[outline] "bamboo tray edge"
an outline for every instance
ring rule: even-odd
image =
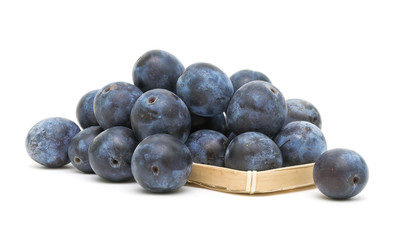
[[[192,170],[188,182],[206,188],[218,191],[233,193],[243,193],[247,194],[264,193],[268,193],[282,191],[311,186],[314,186],[313,175],[313,171],[314,163],[300,165],[280,168],[262,171],[243,171],[220,167],[196,163],[193,163]]]

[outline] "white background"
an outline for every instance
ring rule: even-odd
[[[0,239],[149,239],[154,238],[175,239],[274,239],[282,238],[313,239],[365,239],[395,239],[400,237],[401,192],[401,116],[401,89],[398,85],[402,79],[402,9],[398,1],[280,1],[274,3],[263,1],[131,1],[38,1],[1,1],[0,6],[1,156],[0,179]],[[30,159],[25,150],[25,137],[31,127],[44,118],[58,116],[75,120],[75,107],[82,95],[113,81],[131,81],[132,66],[140,55],[151,49],[162,49],[172,53],[186,66],[196,62],[209,62],[219,67],[229,76],[238,70],[247,68],[264,72],[287,98],[302,98],[311,102],[320,110],[323,121],[323,129],[329,148],[341,147],[353,149],[364,157],[370,169],[370,178],[367,186],[361,194],[348,201],[331,201],[324,197],[317,189],[255,196],[227,194],[188,186],[173,194],[158,195],[146,193],[135,183],[108,183],[93,175],[82,174],[70,166],[59,169],[45,169]]]

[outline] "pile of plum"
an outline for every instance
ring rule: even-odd
[[[368,180],[368,168],[362,157],[353,151],[345,149],[335,149],[327,151],[326,141],[321,130],[321,118],[317,109],[310,103],[301,99],[285,99],[280,90],[273,85],[268,77],[260,72],[248,70],[238,71],[229,78],[222,70],[209,63],[196,63],[184,68],[183,64],[172,54],[159,50],[148,51],[138,59],[133,68],[133,84],[125,82],[112,82],[99,89],[88,92],[78,102],[76,114],[78,122],[82,129],[72,121],[64,118],[50,118],[40,121],[31,128],[26,139],[26,149],[31,158],[42,165],[52,168],[60,167],[71,162],[74,167],[85,173],[94,173],[107,180],[117,182],[134,179],[145,189],[152,192],[168,192],[176,190],[185,184],[190,174],[193,162],[241,170],[255,170],[259,171],[315,162],[313,177],[318,189],[330,198],[341,199],[350,198],[362,191]]]

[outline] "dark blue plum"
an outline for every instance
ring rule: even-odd
[[[83,96],[82,97],[79,102],[76,109],[76,116],[80,126],[84,129],[89,127],[92,126],[99,126],[95,116],[93,106],[95,95],[97,94],[98,90],[94,90],[87,93]]]
[[[260,132],[272,138],[281,128],[285,122],[286,114],[286,103],[284,98],[280,91],[274,86],[267,82],[256,80],[246,84],[237,90],[230,101],[229,105],[226,112],[229,128],[237,135],[246,132]]]
[[[99,176],[109,181],[116,182],[126,181],[132,179],[131,164],[131,157],[138,143],[134,136],[134,134],[132,130],[126,127],[117,126],[108,129],[99,134],[92,142],[89,148],[88,153],[90,165],[94,172]]]
[[[320,129],[316,126],[309,122],[303,121],[296,121],[290,123],[283,127],[281,131],[277,135],[274,140],[279,147],[282,153],[283,159],[283,165],[288,166],[304,164],[315,162],[320,156],[327,148],[326,141],[323,134]]]
[[[124,82],[114,82],[105,86],[98,91],[94,99],[94,112],[97,120],[99,124],[103,129],[107,129],[116,126],[120,126],[131,127],[130,117],[130,113],[135,102],[139,97],[142,93],[142,91],[132,84]]]
[[[193,162],[210,165],[219,166],[223,167],[224,163],[225,153],[229,142],[226,136],[219,132],[212,130],[203,129],[195,132],[190,135],[186,143],[191,153]]]
[[[338,148],[326,151],[318,158],[314,166],[313,173],[314,182],[318,189],[325,195],[333,199],[347,199],[355,196],[361,192],[367,184],[369,176],[368,166],[362,157],[357,153],[351,150]]]
[[[271,82],[268,77],[264,74],[260,72],[251,70],[240,70],[232,75],[230,78],[230,81],[231,79],[233,85],[234,91],[235,92],[242,86],[247,83],[256,80],[260,80],[265,81],[271,83]]]
[[[168,134],[157,134],[145,138],[137,147],[132,157],[132,172],[136,181],[146,190],[152,192],[171,192],[176,190],[183,186],[187,181],[191,172],[192,166],[192,161],[191,154],[187,146],[178,139]]]
[[[233,87],[231,82],[224,72],[215,66],[207,63],[196,63],[189,66],[180,77],[177,82],[177,94],[186,104],[191,112],[197,115],[205,117],[210,117],[221,114],[225,111],[230,99],[233,94]]]
[[[90,145],[95,137],[103,131],[102,127],[97,126],[93,126],[85,129],[80,132],[73,137],[69,146],[68,150],[68,154],[70,161],[74,167],[81,171],[85,173],[94,173],[91,167],[89,162],[88,151]]]
[[[49,168],[56,168],[64,166],[70,162],[68,155],[68,148],[72,139],[80,130],[79,126],[72,121],[64,118],[57,117],[53,118],[48,118],[39,122],[32,127],[28,133],[25,143],[26,149],[30,157],[35,161]]]
[[[176,95],[172,92],[164,89],[154,89],[145,93],[137,100],[132,109],[131,114],[131,124],[137,139],[141,141],[148,136],[160,133],[170,134],[175,137],[179,138],[182,142],[186,141],[190,133],[191,127],[191,119],[189,110],[183,101]]]
[[[191,133],[192,133],[199,130],[206,129],[214,130],[219,132],[225,135],[228,135],[230,130],[229,131],[229,127],[227,123],[226,117],[224,113],[222,113],[212,117],[203,117],[193,114],[191,114]]]
[[[230,143],[226,151],[225,158],[225,167],[244,171],[253,170],[259,171],[271,169],[278,168],[282,166],[282,159],[281,152],[277,145],[268,137],[262,133],[252,132],[248,132],[239,135],[234,138]]]
[[[318,111],[316,107],[309,102],[305,100],[299,99],[289,99],[286,101],[287,105],[287,115],[286,119],[285,124],[295,121],[306,121],[311,123],[315,125],[320,128],[322,126],[320,113]]]
[[[175,92],[176,90],[176,83],[178,79],[182,74],[185,68],[182,64],[176,57],[169,53],[161,50],[151,50],[142,55],[136,62],[133,69],[133,81],[136,86],[144,92],[152,89],[159,88],[166,89]]]

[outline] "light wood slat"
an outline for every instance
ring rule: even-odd
[[[281,191],[310,186],[314,185],[313,177],[312,170],[313,172],[314,163],[262,171],[242,171],[226,168],[194,163],[188,182],[199,185],[203,187],[219,191],[234,193],[246,193],[250,194],[257,193],[265,193]]]

